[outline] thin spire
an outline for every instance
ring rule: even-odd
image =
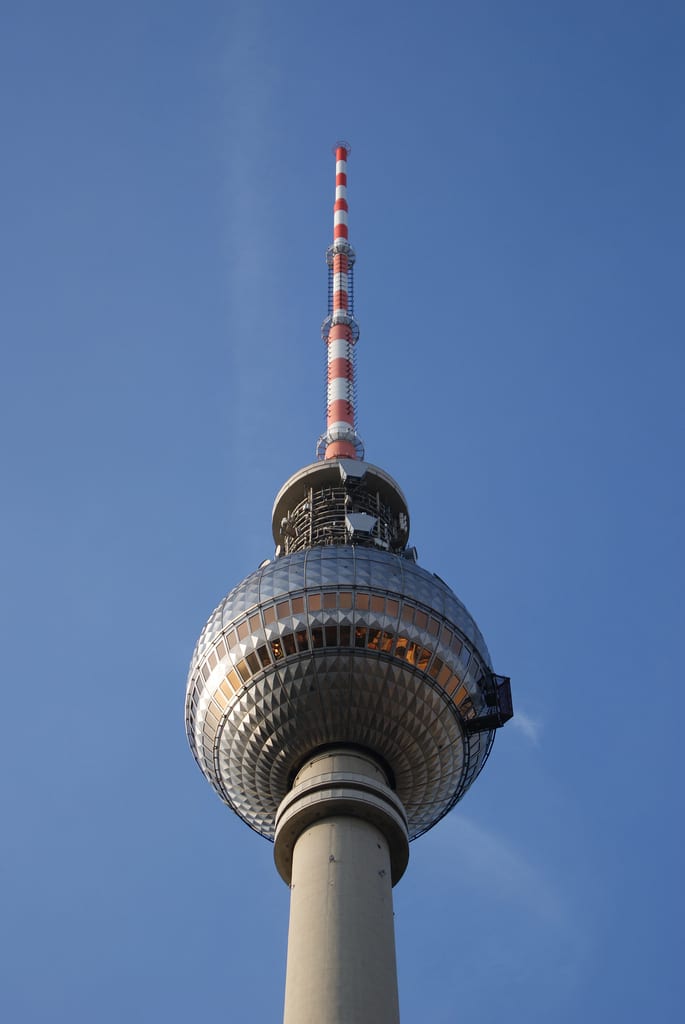
[[[328,315],[322,326],[322,335],[327,347],[327,414],[326,431],[317,443],[317,458],[322,459],[343,458],[364,459],[364,448],[356,430],[355,348],[359,335],[359,328],[354,317],[353,298],[353,269],[356,255],[349,242],[347,188],[347,159],[351,149],[347,142],[338,142],[334,148],[336,163],[336,180],[333,243],[327,251],[326,257],[329,269],[329,304]]]

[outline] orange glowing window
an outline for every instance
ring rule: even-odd
[[[322,604],[322,598],[321,594],[310,594],[308,597],[308,606],[310,610],[315,611],[321,610]]]
[[[274,659],[280,659],[284,657],[283,649],[280,638],[272,640],[270,645],[272,653]]]
[[[355,630],[355,647],[362,648],[366,646],[366,638],[367,632],[365,628],[356,627]]]
[[[431,653],[428,649],[420,648],[417,655],[416,664],[421,671],[425,671],[430,660]]]
[[[369,610],[370,599],[369,595],[364,593],[357,593],[355,596],[355,607],[359,610]]]
[[[368,635],[367,647],[374,650],[377,650],[379,646],[381,635],[381,630],[369,630]]]
[[[445,687],[452,675],[451,670],[448,665],[444,665],[437,677],[437,681],[441,686]]]
[[[391,652],[393,646],[394,636],[389,633],[384,631],[381,635],[380,648],[383,652],[387,653]]]
[[[433,662],[430,668],[429,673],[431,677],[436,678],[442,669],[444,664],[440,658],[435,657]]]

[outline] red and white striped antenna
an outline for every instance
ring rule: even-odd
[[[349,242],[347,188],[347,159],[352,149],[347,142],[339,141],[334,147],[336,162],[336,181],[333,243],[325,253],[329,271],[329,302],[328,315],[322,325],[322,336],[327,348],[327,390],[326,431],[317,442],[317,459],[343,458],[364,459],[364,446],[356,431],[355,348],[359,335],[359,329],[354,316],[353,287],[353,271],[356,255]]]

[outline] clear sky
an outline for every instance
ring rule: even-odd
[[[286,477],[311,460],[324,415],[325,250],[332,236],[333,141],[350,139],[349,188],[359,322],[359,424],[369,459],[393,474],[408,497],[420,564],[440,574],[467,604],[485,634],[498,672],[511,675],[517,716],[498,736],[486,770],[454,813],[412,846],[409,870],[394,892],[403,1024],[584,1024],[676,1020],[682,1003],[683,829],[683,314],[685,10],[680,2],[486,0],[403,2],[32,2],[3,4],[0,56],[2,231],[0,246],[3,473],[2,623],[4,632],[0,1017],[13,1022],[279,1021],[282,1001],[289,893],[272,866],[272,849],[220,803],[193,762],[182,728],[187,662],[204,621],[226,591],[272,554],[270,503]]]

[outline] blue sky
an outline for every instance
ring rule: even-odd
[[[394,895],[403,1024],[672,1020],[682,1002],[682,730],[683,316],[683,5],[676,3],[588,2],[322,3],[79,2],[6,4],[0,46],[3,225],[0,253],[4,462],[2,619],[5,633],[0,1013],[13,1022],[280,1019],[289,894],[272,866],[272,849],[220,804],[192,761],[183,732],[184,677],[197,634],[220,597],[271,553],[270,503],[285,478],[311,460],[324,415],[322,320],[326,310],[325,250],[332,232],[333,141],[350,138],[350,237],[357,251],[359,423],[369,459],[393,474],[408,497],[420,563],[441,575],[468,605],[486,636],[497,671],[511,675],[517,718],[501,732],[482,776],[451,816],[412,846],[410,866]]]

